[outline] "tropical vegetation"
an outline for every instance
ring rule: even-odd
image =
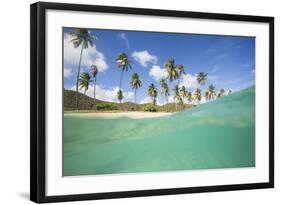
[[[116,104],[112,103],[101,103],[97,105],[97,110],[108,110],[106,111],[118,110],[118,108]]]
[[[154,105],[156,105],[156,99],[158,95],[158,93],[157,89],[153,83],[148,87],[148,94],[152,99],[153,106]]]
[[[147,88],[147,92],[152,101],[152,104],[145,104],[141,105],[137,103],[137,91],[143,87],[143,83],[138,73],[134,72],[132,75],[129,83],[134,93],[134,103],[123,103],[124,96],[124,92],[122,89],[123,77],[124,73],[132,69],[133,62],[129,57],[127,53],[123,52],[119,53],[116,58],[117,67],[120,71],[119,86],[116,95],[119,105],[113,103],[100,101],[96,97],[97,78],[99,71],[99,67],[96,65],[90,65],[89,71],[80,73],[81,71],[82,58],[84,49],[94,46],[97,37],[91,33],[90,33],[88,29],[78,28],[73,30],[75,31],[69,33],[71,37],[71,42],[75,48],[81,48],[77,70],[75,97],[75,110],[84,109],[86,105],[87,109],[100,110],[124,110],[140,110],[152,112],[155,112],[159,110],[164,111],[177,111],[185,109],[189,107],[199,105],[202,100],[211,101],[232,93],[232,90],[228,90],[227,92],[222,88],[217,91],[216,87],[211,83],[203,93],[202,89],[208,80],[208,74],[202,71],[196,75],[198,86],[192,91],[191,87],[183,82],[183,77],[186,73],[186,67],[182,64],[177,64],[174,58],[169,58],[164,65],[166,76],[165,78],[160,79],[159,83],[161,90],[161,95],[163,99],[161,105],[157,105],[158,91],[154,83],[150,83]],[[87,98],[85,105],[85,98],[78,93],[78,90],[83,90],[85,96],[92,82],[93,84],[93,102]],[[170,90],[174,92],[170,99]],[[71,109],[73,109],[73,103],[71,103]],[[82,102],[79,103],[80,98]]]
[[[125,53],[123,52],[119,54],[116,59],[117,65],[118,68],[121,69],[121,72],[119,84],[119,90],[117,92],[117,97],[121,104],[122,99],[124,98],[122,89],[121,85],[122,87],[122,83],[123,73],[125,71],[127,71],[132,68],[132,63],[130,59],[129,61],[128,55]]]
[[[79,82],[79,86],[80,90],[83,89],[84,89],[84,94],[85,94],[89,87],[90,83],[91,76],[88,74],[90,73],[84,72],[80,75]]]
[[[80,56],[78,65],[76,83],[76,108],[78,111],[78,89],[80,73],[81,65],[83,50],[88,48],[90,46],[92,47],[95,40],[97,39],[96,36],[90,34],[90,32],[86,29],[81,28],[77,28],[72,32],[70,34],[72,38],[71,41],[72,42],[74,47],[77,48],[81,46]]]
[[[96,87],[97,79],[98,69],[96,65],[91,65],[90,70],[90,72],[94,80],[94,105],[95,107],[96,93]]]
[[[140,88],[142,86],[142,82],[139,78],[139,75],[136,73],[134,73],[131,78],[131,83],[130,81],[131,86],[134,91],[135,99],[135,103],[137,103],[136,93],[138,88]]]

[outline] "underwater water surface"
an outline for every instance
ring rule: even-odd
[[[110,174],[188,170],[193,170],[223,168],[255,167],[255,88],[252,87],[247,89],[234,93],[211,102],[206,103],[185,111],[168,116],[156,118],[137,119],[133,119],[125,117],[115,118],[87,117],[82,114],[76,116],[64,114],[63,159],[63,175],[68,176]]]

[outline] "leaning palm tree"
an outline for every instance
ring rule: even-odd
[[[201,86],[204,85],[207,79],[207,74],[203,72],[199,72],[197,76],[197,81]]]
[[[79,82],[79,87],[80,91],[82,89],[84,89],[84,94],[85,94],[89,87],[89,85],[91,81],[91,79],[90,81],[91,77],[89,73],[85,72],[84,72],[80,75]]]
[[[180,95],[184,101],[185,98],[187,98],[188,91],[187,91],[185,86],[182,86],[180,89]]]
[[[96,101],[95,103],[96,99],[96,83],[97,79],[98,69],[96,65],[91,65],[90,70],[90,72],[94,80],[94,106],[96,105]]]
[[[179,74],[177,68],[177,66],[175,64],[175,60],[172,58],[170,58],[164,66],[167,70],[167,75],[169,76],[167,76],[170,82],[171,82],[178,79],[179,78]]]
[[[184,65],[180,64],[181,65],[177,65],[176,68],[179,76],[178,79],[178,84],[180,79],[180,78],[184,73],[185,75],[185,69]]]
[[[156,99],[158,95],[158,93],[157,88],[153,85],[155,84],[151,84],[148,89],[148,93],[151,98],[152,98],[153,104],[154,105],[156,105]]]
[[[164,105],[164,100],[165,96],[164,96],[163,92],[165,81],[166,80],[162,78],[160,81],[161,92],[163,97],[163,103]]]
[[[175,105],[175,109],[178,110],[177,107],[178,102],[179,104],[183,105],[183,101],[181,96],[180,93],[180,89],[178,85],[175,85],[174,90],[173,88],[174,92],[174,97]]]
[[[122,90],[118,90],[117,93],[117,99],[119,100],[120,104],[121,104],[124,97]]]
[[[136,73],[134,73],[131,78],[131,83],[130,81],[131,86],[134,91],[135,97],[135,103],[137,106],[136,93],[137,89],[142,86],[142,83],[140,79],[139,80],[139,75]]]
[[[207,92],[208,94],[207,99],[210,100],[214,100],[216,96],[215,86],[214,85],[210,85],[208,88]]]
[[[131,63],[132,65],[131,59],[130,61],[127,54],[123,52],[118,55],[116,59],[117,65],[118,68],[121,69],[121,74],[119,84],[119,90],[123,89],[121,88],[123,73],[125,71],[127,71],[132,68],[132,67]]]
[[[83,50],[88,48],[90,45],[92,48],[94,40],[98,39],[97,38],[96,36],[91,35],[88,29],[78,28],[71,32],[70,31],[71,39],[72,37],[71,41],[73,44],[74,48],[77,48],[81,46],[81,50],[80,55],[78,67],[76,81],[76,108],[78,111],[78,89],[80,73],[81,64],[83,52]]]
[[[193,99],[193,96],[191,92],[187,92],[187,98],[188,102],[192,103]]]
[[[163,93],[166,99],[167,104],[169,102],[168,98],[170,94],[170,89],[168,85],[167,84],[166,82],[165,85],[163,89]]]
[[[197,100],[198,105],[199,104],[202,98],[201,94],[201,90],[198,88],[197,88],[194,93],[194,99]]]
[[[210,100],[210,93],[208,89],[205,93],[205,97],[206,101]]]
[[[168,102],[168,100],[167,99],[169,95],[169,88],[166,82],[165,83],[165,79],[161,79],[160,82],[161,90],[163,97],[163,105],[165,100],[164,101],[165,97]]]

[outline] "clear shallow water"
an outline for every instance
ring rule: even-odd
[[[141,119],[132,119],[124,117],[120,118],[108,119],[78,116],[64,116],[64,176],[90,175],[103,174],[125,173],[148,172],[225,168],[255,167],[255,89],[252,87],[211,102],[207,103],[178,114],[159,118]]]

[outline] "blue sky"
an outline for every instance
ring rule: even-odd
[[[122,83],[122,89],[125,94],[124,101],[133,101],[134,95],[129,83],[132,73],[137,72],[143,82],[143,86],[137,91],[137,103],[151,102],[146,92],[149,84],[154,83],[158,89],[159,93],[158,104],[162,103],[161,91],[159,83],[159,79],[166,76],[166,71],[163,67],[168,58],[174,57],[176,64],[184,64],[186,74],[181,77],[180,81],[180,85],[185,85],[190,92],[199,86],[196,81],[196,74],[202,71],[208,73],[208,78],[206,84],[200,88],[204,90],[211,84],[215,85],[216,89],[224,88],[226,90],[230,89],[234,91],[249,87],[255,84],[255,38],[251,37],[241,37],[209,35],[148,32],[140,32],[109,30],[100,30],[92,29],[90,34],[98,36],[94,46],[84,50],[82,58],[82,72],[87,72],[92,64],[96,64],[99,70],[97,81],[97,91],[96,95],[98,99],[110,101],[117,101],[116,94],[118,88],[121,70],[117,68],[115,59],[120,52],[126,52],[133,62],[132,69],[124,73]],[[72,29],[64,28],[64,87],[67,89],[75,89],[76,75],[81,47],[75,49],[70,42],[71,38],[68,34]],[[93,96],[93,89],[91,85],[86,95]],[[175,86],[175,82],[170,85]],[[174,97],[171,95],[170,100]]]

